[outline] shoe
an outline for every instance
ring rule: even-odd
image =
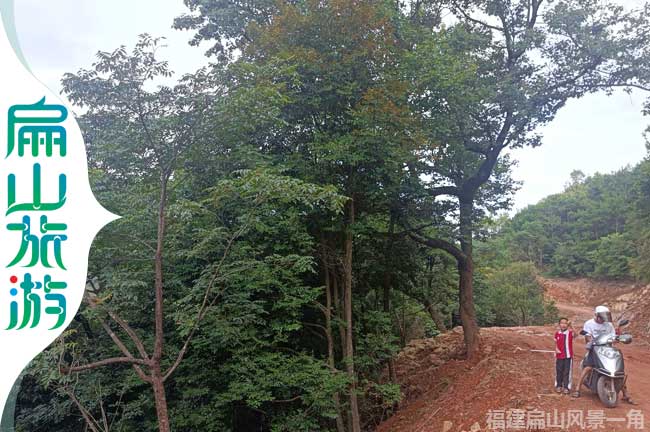
[[[622,400],[631,405],[638,405],[635,401],[628,396],[629,397],[623,397]]]
[[[555,390],[556,393],[562,393],[562,388],[560,387],[556,387]]]

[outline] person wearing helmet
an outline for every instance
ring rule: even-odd
[[[575,391],[573,397],[580,397],[580,387],[586,377],[591,371],[595,365],[592,356],[592,341],[604,335],[608,335],[612,337],[616,337],[616,330],[612,322],[612,316],[610,310],[606,306],[600,305],[595,308],[593,318],[585,322],[583,329],[585,335],[585,339],[587,352],[584,359],[584,366],[580,378],[577,382]],[[627,390],[626,385],[622,388],[623,396],[623,400],[631,404],[635,404],[629,396]]]

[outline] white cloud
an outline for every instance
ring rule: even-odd
[[[627,165],[634,165],[643,159],[646,154],[645,141],[642,135],[650,120],[641,114],[642,105],[645,95],[641,92],[633,92],[630,96],[621,91],[609,97],[602,93],[589,95],[579,100],[572,100],[560,110],[555,120],[543,129],[543,143],[541,147],[513,150],[513,157],[520,162],[514,173],[515,178],[525,182],[515,198],[515,211],[536,202],[545,196],[562,191],[569,178],[571,171],[578,169],[589,175],[599,172],[608,173],[619,169]]]
[[[87,68],[94,62],[96,51],[111,51],[123,44],[132,48],[140,33],[149,33],[153,36],[165,36],[167,48],[161,51],[160,57],[169,61],[172,70],[180,74],[191,72],[207,63],[203,48],[192,47],[187,44],[193,34],[172,29],[173,18],[188,11],[181,0],[122,0],[100,1],[76,0],[23,0],[15,2],[16,27],[20,44],[26,58],[35,74],[56,93],[60,90],[60,80],[64,72],[74,72],[83,67]]]

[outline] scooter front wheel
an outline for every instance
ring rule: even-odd
[[[615,381],[612,377],[600,376],[597,383],[597,392],[600,399],[605,406],[609,408],[613,408],[617,406],[618,400],[618,392],[616,389]]]

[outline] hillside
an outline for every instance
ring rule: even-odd
[[[645,161],[634,167],[629,167],[610,174],[597,174],[588,178],[578,171],[572,173],[572,178],[562,193],[548,196],[537,204],[525,208],[504,224],[499,236],[513,261],[532,261],[538,268],[553,276],[577,278],[584,277],[612,280],[640,280],[650,282],[649,266],[650,258],[650,192],[650,162]]]

